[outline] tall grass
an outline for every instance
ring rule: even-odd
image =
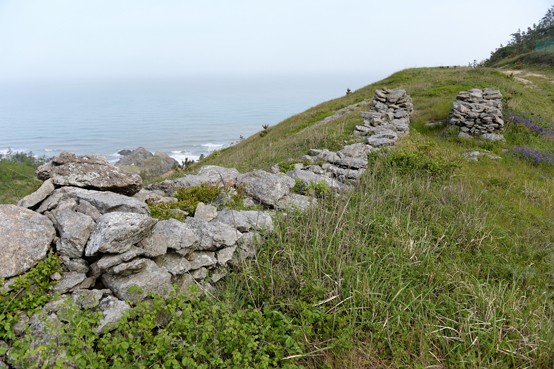
[[[361,181],[355,191],[343,196],[329,198],[326,204],[305,214],[290,214],[278,219],[276,235],[260,248],[256,261],[249,262],[228,286],[238,295],[239,304],[275,309],[287,315],[301,329],[307,355],[301,358],[301,365],[317,368],[404,367],[548,367],[554,365],[554,344],[552,290],[547,271],[551,264],[545,260],[540,262],[535,278],[527,279],[511,272],[516,265],[523,272],[531,261],[517,254],[518,246],[502,240],[502,229],[496,225],[496,207],[488,203],[478,187],[463,179],[434,177],[415,172],[404,174],[388,164],[384,157],[375,162],[370,174]],[[523,247],[533,249],[532,243]]]

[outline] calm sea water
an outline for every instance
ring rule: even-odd
[[[186,158],[195,160],[201,155],[237,142],[241,136],[247,137],[262,129],[263,124],[274,125],[285,119],[320,103],[344,95],[347,88],[354,90],[373,82],[381,75],[321,75],[317,76],[270,76],[223,78],[197,78],[164,80],[73,83],[59,84],[35,83],[0,85],[0,153],[5,153],[9,150],[23,152],[31,151],[36,155],[56,156],[63,150],[81,154],[101,153],[114,163],[118,158],[118,151],[142,146],[153,152],[162,151],[180,161]]]

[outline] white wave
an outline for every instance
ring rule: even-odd
[[[179,154],[175,153],[172,155],[168,155],[178,161],[180,163],[184,161],[185,161],[185,159],[197,161],[199,158],[200,157],[196,155],[184,154]]]
[[[222,144],[216,144],[209,143],[205,144],[201,144],[200,146],[205,147],[221,147],[224,145]]]
[[[44,151],[49,152],[61,151],[62,150],[56,149],[44,149]]]

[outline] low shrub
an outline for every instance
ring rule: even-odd
[[[47,256],[46,260],[40,262],[30,271],[14,279],[10,284],[9,288],[0,289],[0,340],[11,340],[15,339],[15,335],[13,331],[14,324],[20,320],[18,314],[25,314],[30,317],[40,310],[51,298],[51,290],[55,282],[48,277],[58,271],[60,267],[58,257],[51,253]],[[0,279],[0,284],[4,283],[4,279]]]
[[[393,150],[389,151],[385,156],[384,163],[395,168],[400,172],[408,173],[419,172],[434,175],[445,175],[449,174],[455,169],[461,167],[460,158],[456,155],[449,151],[443,146],[438,145],[434,140],[426,138],[423,136],[415,133],[403,141]]]
[[[301,331],[298,325],[291,324],[292,320],[281,313],[267,309],[263,310],[250,307],[238,309],[227,302],[204,298],[192,300],[180,294],[174,294],[166,301],[157,296],[138,304],[126,313],[113,332],[95,333],[94,328],[100,315],[94,312],[94,307],[83,311],[66,309],[62,321],[66,322],[63,328],[57,327],[58,339],[34,349],[31,342],[34,338],[30,336],[16,342],[11,356],[17,357],[19,362],[34,367],[64,367],[68,364],[78,368],[275,368],[297,368],[292,360],[282,360],[288,355],[300,353],[303,347]],[[59,346],[56,341],[65,343]]]

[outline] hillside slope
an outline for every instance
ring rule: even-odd
[[[401,139],[394,150],[370,155],[368,169],[352,191],[339,197],[323,192],[317,206],[304,213],[287,212],[275,214],[275,232],[259,245],[256,258],[242,262],[218,283],[212,297],[192,302],[178,295],[165,302],[155,299],[132,308],[128,320],[111,335],[97,336],[90,328],[92,318],[84,313],[68,317],[75,330],[65,348],[68,358],[78,357],[83,367],[166,367],[395,368],[554,367],[554,255],[552,251],[554,236],[554,85],[548,78],[526,75],[531,84],[516,79],[514,75],[490,68],[420,68],[405,70],[340,98],[318,105],[236,145],[215,153],[187,169],[192,172],[205,164],[235,167],[242,172],[301,157],[311,148],[335,149],[356,139],[351,133],[362,120],[357,114],[368,107],[356,106],[350,114],[324,125],[303,131],[338,110],[372,97],[376,88],[403,88],[412,96],[415,108],[410,135]],[[426,126],[427,121],[444,122],[459,91],[496,86],[503,93],[506,112],[506,143],[460,139],[443,124]],[[10,304],[12,295],[1,295],[0,308]],[[22,344],[20,354],[27,355],[26,346]],[[45,280],[52,269],[42,273]]]

